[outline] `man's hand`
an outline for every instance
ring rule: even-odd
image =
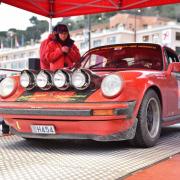
[[[67,53],[69,52],[69,47],[65,46],[62,47],[62,52]]]

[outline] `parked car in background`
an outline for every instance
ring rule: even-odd
[[[90,50],[84,54],[80,62],[75,65],[72,69],[60,69],[54,72],[44,70],[36,71],[26,70],[22,71],[20,76],[16,76],[5,78],[0,84],[0,113],[11,128],[12,132],[26,139],[32,138],[43,139],[92,139],[98,141],[111,141],[130,140],[136,145],[140,147],[150,147],[155,145],[159,138],[162,127],[171,125],[180,122],[180,63],[177,55],[172,49],[155,44],[145,43],[128,43],[126,44],[121,44],[98,47]]]

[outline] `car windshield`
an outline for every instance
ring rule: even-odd
[[[122,68],[127,69],[132,68],[149,69],[158,70],[162,70],[163,66],[163,64],[161,48],[159,45],[149,44],[125,44],[123,45],[105,46],[90,50],[90,51],[85,54],[82,60],[81,64],[81,68],[98,69],[117,69]]]

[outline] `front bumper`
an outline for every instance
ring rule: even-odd
[[[134,130],[136,126],[134,111],[135,107],[135,101],[130,101],[131,102],[95,103],[76,103],[72,104],[66,103],[57,104],[57,103],[52,104],[30,103],[24,104],[17,102],[4,102],[0,104],[0,113],[4,118],[7,124],[11,126],[15,133],[20,135],[24,137],[48,138],[59,138],[66,137],[70,138],[75,139],[79,137],[87,139],[101,140],[130,139],[134,136]],[[31,125],[53,125],[56,130],[56,135],[45,135],[33,134],[31,129]],[[98,110],[103,110],[103,114],[96,114]],[[112,114],[105,114],[111,109]]]
[[[104,135],[86,134],[65,134],[61,133],[61,134],[50,135],[34,134],[30,133],[26,133],[18,132],[16,129],[12,128],[11,129],[12,134],[14,134],[20,136],[24,138],[43,139],[89,139],[97,141],[118,141],[132,139],[134,138],[136,131],[137,123],[137,119],[135,119],[134,122],[133,126],[128,129],[127,130],[112,134]]]
[[[71,116],[74,119],[81,119],[81,117],[85,118],[86,120],[90,119],[91,120],[95,119],[96,120],[100,120],[100,119],[104,120],[113,119],[126,118],[128,119],[132,117],[134,108],[135,106],[135,101],[130,101],[128,102],[114,102],[92,103],[73,103],[75,104],[69,103],[35,103],[27,102],[29,103],[15,102],[1,102],[0,105],[0,113],[4,118],[8,117],[9,118],[28,118],[28,119],[32,117],[32,119],[42,118],[45,119],[62,119],[71,120]],[[106,115],[106,113],[101,115],[95,115],[94,112],[98,110],[104,110],[104,112],[109,111],[107,110],[112,110],[112,114],[110,115]],[[107,116],[105,117],[102,116]]]

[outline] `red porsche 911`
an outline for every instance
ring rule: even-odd
[[[72,69],[63,68],[53,72],[45,70],[36,71],[34,70],[23,70],[20,75],[5,78],[0,83],[0,114],[11,128],[12,133],[16,134],[26,139],[90,139],[98,141],[111,141],[130,140],[136,145],[140,147],[150,147],[155,145],[160,135],[162,127],[171,125],[180,122],[180,63],[177,55],[172,49],[155,44],[147,43],[129,43],[125,44],[110,45],[99,47],[89,50]]]

